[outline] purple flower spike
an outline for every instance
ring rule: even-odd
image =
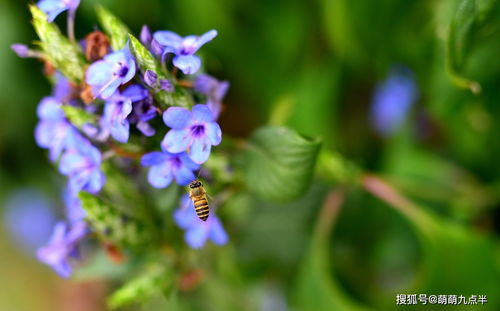
[[[82,190],[92,193],[98,193],[102,188],[105,181],[105,175],[100,171],[101,159],[101,155],[98,149],[91,145],[89,141],[85,140],[83,137],[79,137],[75,142],[75,146],[65,152],[61,158],[59,165],[59,170],[63,175],[67,175],[69,178],[69,188],[71,192],[76,193]]]
[[[39,249],[37,253],[37,256],[39,260],[49,265],[62,277],[67,278],[72,274],[72,268],[71,261],[79,259],[78,242],[86,236],[89,231],[85,222],[83,221],[78,221],[70,226],[64,222],[57,223],[55,227],[49,243],[45,246]]]
[[[172,129],[165,136],[161,144],[163,150],[172,153],[179,153],[187,150],[190,157],[195,163],[200,164],[204,163],[209,157],[212,145],[218,145],[221,141],[221,131],[220,127],[215,121],[212,113],[208,106],[199,104],[194,106],[192,111],[178,107],[172,107],[165,111],[163,115],[164,123]]]
[[[134,76],[136,71],[136,67],[134,59],[127,47],[123,49],[110,54],[104,57],[104,59],[95,62],[87,68],[86,77],[86,82],[92,87],[92,91],[95,97],[99,96],[103,99],[106,99],[113,95],[119,86],[124,84],[131,80]]]
[[[187,195],[184,195],[181,200],[181,207],[174,212],[174,220],[179,227],[185,230],[185,239],[187,243],[191,248],[198,249],[204,246],[204,245],[208,239],[212,240],[216,245],[225,245],[228,241],[228,237],[220,221],[214,213],[212,212],[206,221],[202,221],[197,217],[193,203]]]
[[[166,152],[152,152],[143,156],[141,160],[141,165],[146,166],[151,166],[148,176],[149,183],[157,188],[163,188],[167,186],[175,179],[177,183],[182,186],[185,186],[196,178],[193,172],[194,171],[199,169],[199,165],[195,163],[184,153],[173,154]]]
[[[201,62],[200,58],[194,55],[204,44],[210,41],[217,36],[217,30],[211,30],[201,36],[193,36],[182,37],[173,32],[167,31],[158,31],[154,33],[154,40],[162,49],[162,58],[164,58],[166,54],[171,53],[175,55],[173,59],[173,64],[185,74],[193,74],[197,72],[201,66]]]
[[[400,128],[408,113],[418,96],[418,90],[415,84],[412,72],[407,67],[396,67],[391,70],[388,78],[377,86],[372,100],[371,119],[372,126],[383,136],[387,136],[393,133]]]
[[[194,89],[199,92],[207,96],[207,100],[206,105],[211,109],[213,113],[215,118],[217,119],[221,111],[222,105],[222,101],[229,87],[229,82],[225,81],[220,81],[208,75],[204,74],[199,74],[196,78],[194,82]]]
[[[74,11],[76,10],[80,3],[80,0],[40,0],[37,4],[40,10],[47,14],[49,22],[53,22],[56,17],[61,13],[67,10]]]
[[[140,101],[144,99],[148,96],[147,90],[138,85],[131,85],[122,92],[116,91],[106,102],[104,110],[104,118],[111,135],[119,142],[126,143],[129,137],[129,122],[127,118],[132,111],[133,108],[132,103]]]

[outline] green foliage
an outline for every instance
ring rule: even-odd
[[[123,286],[112,294],[108,299],[108,306],[112,309],[116,309],[120,307],[134,303],[144,302],[152,298],[153,296],[161,293],[165,294],[172,288],[172,271],[167,270],[165,266],[157,264],[149,267],[146,271],[142,271],[137,277],[129,281]]]
[[[103,240],[122,247],[130,247],[135,248],[146,245],[152,241],[152,235],[151,228],[138,220],[127,215],[119,211],[115,208],[97,197],[85,192],[80,192],[79,195],[83,208],[86,212],[86,218],[93,229],[99,236]]]
[[[313,235],[311,238],[306,255],[299,272],[294,290],[293,300],[300,308],[300,310],[323,311],[333,310],[344,311],[367,311],[372,309],[363,306],[342,290],[336,279],[331,277],[332,260],[329,257],[328,252],[329,250],[328,243],[331,231],[331,222],[334,215],[325,212],[326,208],[323,208],[319,218]],[[332,213],[338,213],[338,211],[333,210]]]
[[[78,127],[80,127],[88,123],[94,123],[95,121],[95,116],[89,113],[83,109],[78,107],[66,105],[63,105],[62,108],[66,116],[71,123]]]
[[[110,43],[113,50],[116,51],[124,48],[128,39],[128,35],[130,31],[126,25],[114,15],[102,6],[97,6],[96,10],[99,21],[104,30],[110,38]]]
[[[280,202],[290,201],[301,197],[309,188],[318,152],[321,144],[319,139],[309,138],[300,135],[290,129],[283,127],[274,127],[268,126],[261,128],[254,132],[249,141],[247,150],[244,156],[245,162],[244,172],[247,185],[250,190],[261,197],[271,201]]]
[[[471,80],[463,76],[463,69],[467,55],[470,51],[474,39],[477,35],[478,31],[492,8],[494,7],[496,0],[477,1],[475,0],[461,0],[458,5],[452,17],[449,29],[447,48],[447,67],[453,82],[459,86],[465,88],[469,88],[473,93],[477,93],[481,92],[481,85],[476,81]]]
[[[66,37],[62,35],[60,31],[56,25],[47,21],[47,16],[34,5],[30,5],[30,8],[33,19],[32,23],[41,41],[40,45],[48,61],[56,68],[60,71],[73,82],[78,83],[84,80],[84,67],[85,63],[80,50],[76,43],[70,42]]]

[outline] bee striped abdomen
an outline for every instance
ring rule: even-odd
[[[209,206],[207,201],[206,198],[202,197],[203,198],[195,199],[193,200],[196,213],[197,213],[197,215],[201,220],[206,221],[208,217],[209,213]]]

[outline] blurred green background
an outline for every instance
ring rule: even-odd
[[[285,124],[306,135],[322,137],[324,149],[337,153],[364,170],[379,175],[403,195],[403,199],[369,178],[364,187],[344,185],[332,193],[332,185],[318,179],[305,197],[291,204],[273,205],[243,196],[231,204],[245,210],[245,216],[229,228],[232,243],[218,252],[221,266],[228,265],[224,278],[208,281],[195,291],[204,301],[187,302],[181,297],[173,308],[197,310],[397,310],[405,306],[396,306],[396,294],[425,294],[488,295],[488,304],[475,306],[434,306],[436,310],[500,310],[500,250],[498,240],[500,229],[500,92],[500,7],[499,1],[445,0],[395,0],[361,1],[335,0],[289,1],[244,0],[240,1],[82,0],[76,19],[76,34],[80,38],[97,25],[94,9],[96,3],[105,5],[138,33],[144,23],[154,30],[168,29],[183,35],[203,33],[210,29],[218,29],[219,36],[202,50],[206,72],[231,83],[220,122],[224,132],[234,137],[246,137],[256,126],[267,123]],[[0,198],[3,216],[0,226],[0,310],[100,310],[107,285],[102,281],[76,283],[59,280],[54,273],[34,259],[32,249],[24,250],[15,238],[7,216],[12,195],[21,189],[35,189],[45,195],[56,213],[61,213],[58,190],[64,182],[35,143],[33,137],[38,101],[50,92],[50,86],[42,74],[42,64],[35,60],[19,59],[8,47],[15,42],[29,43],[36,39],[26,1],[2,0],[0,4],[0,69]],[[418,98],[397,130],[388,135],[381,135],[370,123],[373,93],[395,66],[403,66],[413,72]],[[318,222],[328,210],[328,200],[335,202],[341,196],[344,201],[333,224]],[[391,205],[367,193],[371,185],[379,190]],[[162,302],[153,302],[143,310],[163,310]],[[26,216],[25,223],[37,223],[38,218]],[[228,285],[240,295],[229,297]],[[56,20],[64,30],[65,17]],[[233,283],[226,283],[229,274]]]

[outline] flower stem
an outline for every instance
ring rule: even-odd
[[[76,11],[74,10],[70,10],[68,11],[67,20],[67,30],[68,36],[71,42],[75,42],[74,24],[75,14]]]
[[[392,207],[400,212],[409,216],[414,216],[415,210],[416,205],[381,178],[374,175],[367,174],[362,177],[361,182],[362,186],[365,190],[373,195],[378,198],[387,203]]]
[[[321,209],[318,218],[315,231],[316,231],[315,236],[324,237],[328,236],[332,229],[340,211],[342,205],[345,199],[345,189],[339,188],[330,191],[325,198]]]

